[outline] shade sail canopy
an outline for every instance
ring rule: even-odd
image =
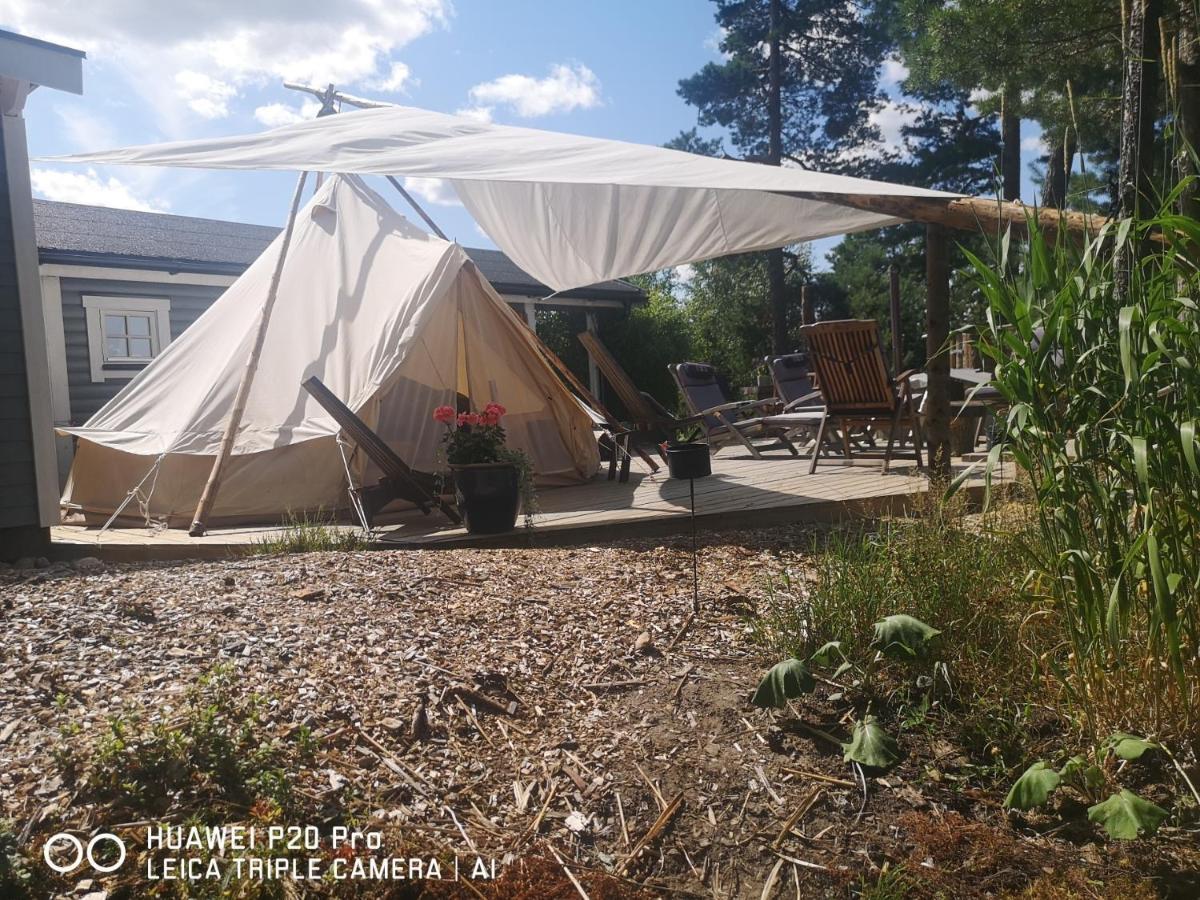
[[[231,169],[287,169],[448,179],[480,227],[521,267],[558,291],[727,254],[754,251],[892,224],[902,219],[823,200],[821,195],[851,197],[952,198],[957,195],[863,179],[700,156],[659,147],[494,124],[408,107],[354,110],[256,134],[158,144],[62,157],[58,161]]]
[[[281,269],[278,297],[211,518],[215,522],[270,520],[292,511],[342,508],[346,505],[345,471],[336,442],[339,426],[300,384],[314,374],[417,470],[436,471],[443,427],[431,419],[433,409],[465,394],[478,409],[493,401],[505,405],[508,444],[527,451],[543,484],[587,480],[600,462],[589,414],[550,369],[526,326],[481,275],[461,247],[419,231],[357,177],[330,178],[298,214],[291,245]],[[201,317],[82,427],[61,430],[80,438],[65,499],[101,517],[113,512],[156,463],[159,467],[145,502],[149,515],[187,525],[219,447],[283,243],[279,237]],[[361,457],[351,461],[358,483],[372,483],[380,474]]]

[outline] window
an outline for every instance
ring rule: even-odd
[[[160,298],[106,297],[84,295],[83,300],[86,315],[92,382],[131,378],[157,356],[170,340],[169,300]]]
[[[116,362],[149,362],[155,356],[153,348],[151,316],[146,314],[115,314],[105,313],[102,317],[104,337],[104,359],[105,363]]]

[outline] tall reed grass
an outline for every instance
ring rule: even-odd
[[[1066,238],[1048,242],[1031,220],[1031,240],[1020,247],[1003,238],[993,266],[970,254],[977,286],[989,307],[980,350],[996,364],[995,384],[1009,404],[1004,437],[990,457],[992,464],[1007,450],[1029,476],[1036,503],[1036,536],[1026,544],[1036,570],[1027,589],[1046,598],[1061,621],[1029,624],[1061,631],[1064,645],[1041,660],[1056,671],[1093,736],[1120,727],[1196,741],[1200,715],[1200,460],[1197,450],[1197,420],[1200,415],[1200,222],[1165,212],[1151,221],[1115,221],[1080,247]],[[1114,285],[1114,258],[1123,247],[1133,260],[1129,291],[1122,297]],[[1162,206],[1170,210],[1175,193]]]

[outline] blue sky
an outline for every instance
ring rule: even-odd
[[[50,91],[35,91],[27,106],[30,152],[42,156],[162,140],[257,131],[314,113],[304,96],[281,87],[284,78],[324,84],[331,80],[350,93],[448,112],[465,111],[497,122],[658,144],[695,125],[696,113],[676,96],[677,82],[717,57],[717,35],[710,3],[697,0],[607,0],[601,3],[467,0],[191,0],[101,0],[85,5],[62,0],[0,0],[0,26],[87,50],[84,96],[74,97]],[[222,172],[55,165],[35,161],[31,171],[36,194],[47,198],[269,224],[282,222],[293,178],[285,173]],[[410,186],[445,232],[467,246],[492,246],[443,184],[414,181]],[[883,131],[894,134],[902,116],[892,107],[880,113]],[[903,67],[885,66],[884,87],[892,91]],[[1037,128],[1026,128],[1026,157],[1036,156]]]

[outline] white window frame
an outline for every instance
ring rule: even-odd
[[[91,379],[93,383],[101,383],[109,380],[132,379],[144,366],[133,368],[121,368],[105,367],[105,336],[103,326],[103,315],[150,315],[151,324],[150,335],[153,356],[157,357],[171,341],[170,320],[170,300],[166,298],[134,297],[95,295],[83,295],[82,300],[86,315]]]

